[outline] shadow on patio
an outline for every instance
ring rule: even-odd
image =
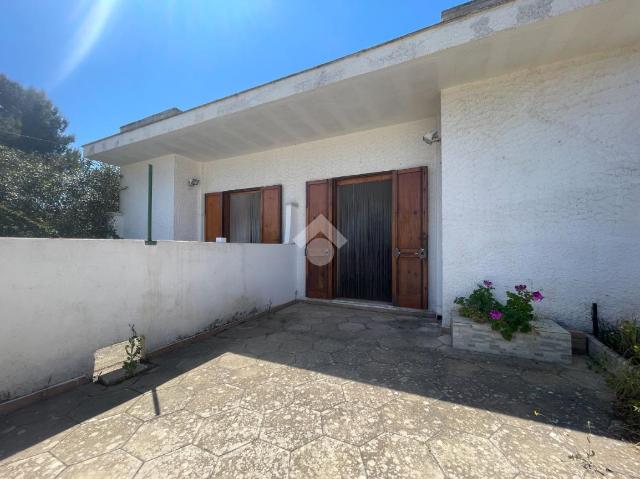
[[[640,468],[639,451],[618,438],[619,427],[610,414],[612,396],[602,377],[588,369],[585,359],[576,356],[571,368],[454,352],[439,335],[439,327],[414,317],[298,303],[268,317],[243,323],[206,340],[152,359],[158,367],[143,375],[108,389],[92,384],[0,418],[0,477],[82,476],[92,470],[116,477],[149,477],[168,472],[189,472],[195,477],[236,477],[243,474],[271,477],[504,477],[557,477],[607,474],[634,478]],[[588,458],[589,440],[596,455]]]

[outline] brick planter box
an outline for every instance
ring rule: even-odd
[[[536,360],[544,362],[571,364],[571,336],[569,332],[556,323],[550,320],[537,320],[532,323],[534,330],[530,333],[516,333],[511,341],[505,340],[499,332],[493,331],[488,323],[477,323],[469,319],[454,314],[451,325],[452,329],[452,344],[453,348],[483,353],[503,355]]]

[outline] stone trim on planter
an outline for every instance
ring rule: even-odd
[[[462,317],[454,313],[451,324],[453,348],[483,353],[502,355],[553,363],[571,364],[571,334],[552,320],[537,320],[531,323],[534,329],[531,333],[516,333],[511,341],[505,340],[499,332],[492,330],[489,323],[478,323],[467,318]]]

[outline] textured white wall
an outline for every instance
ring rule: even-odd
[[[201,179],[202,164],[181,156],[176,155],[175,160],[174,195],[174,203],[175,207],[174,216],[174,240],[189,241],[196,241],[200,239],[201,234],[201,230],[203,226],[200,220],[202,213],[201,209],[203,205],[201,187],[200,185],[193,187],[188,186],[189,180],[196,178]]]
[[[206,162],[203,169],[203,193],[276,184],[283,184],[283,216],[286,203],[295,202],[299,206],[293,209],[292,226],[294,236],[304,228],[306,213],[306,181],[427,165],[429,174],[429,295],[430,309],[439,311],[441,297],[439,259],[439,233],[438,229],[440,213],[439,160],[439,145],[428,146],[422,140],[423,134],[436,126],[436,119],[427,119],[293,146],[266,151],[262,153]],[[296,273],[298,298],[305,296],[305,264],[304,253],[301,248],[297,253],[298,260]]]
[[[2,332],[0,339],[0,400],[28,393],[62,381],[93,372],[93,354],[98,349],[126,339],[129,334],[128,324],[134,323],[138,332],[146,336],[148,347],[154,349],[234,318],[264,310],[269,304],[278,305],[294,300],[295,245],[223,244],[192,242],[159,242],[157,246],[145,246],[142,241],[122,240],[82,240],[1,238],[0,243],[0,295]]]
[[[148,165],[153,164],[153,212],[152,217],[153,239],[162,240],[169,240],[174,239],[174,196],[175,166],[176,160],[174,154],[146,161],[128,165],[121,167],[121,185],[123,189],[120,194],[120,211],[123,215],[123,237],[129,239],[145,239],[147,234],[148,188]]]
[[[148,164],[154,164],[153,186],[153,238],[159,240],[199,241],[201,237],[203,224],[200,220],[203,205],[201,186],[192,187],[188,186],[188,181],[193,178],[201,178],[202,164],[178,155],[169,155],[124,166],[120,169],[122,176],[121,185],[124,189],[120,195],[123,230],[123,237],[129,239],[146,239],[147,217],[147,200]]]
[[[521,282],[543,289],[546,298],[539,308],[542,315],[555,319],[569,326],[586,330],[590,328],[589,310],[592,302],[599,303],[602,316],[613,321],[640,310],[640,111],[640,49],[630,48],[518,73],[443,91],[441,100],[442,146],[442,181],[443,301],[447,320],[455,296],[469,293],[475,282],[487,278],[494,280],[500,291]]]

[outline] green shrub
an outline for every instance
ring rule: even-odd
[[[608,324],[601,324],[601,330],[600,339],[608,346],[630,361],[632,364],[640,366],[640,321],[636,318],[623,320],[614,325]]]
[[[640,366],[629,364],[619,369],[607,379],[610,385],[614,390],[616,395],[616,409],[621,418],[626,422],[628,433],[637,440],[640,440]]]
[[[625,421],[628,432],[636,440],[640,440],[640,321],[635,318],[623,320],[615,324],[607,323],[600,323],[600,339],[608,346],[625,358],[628,364],[614,371],[608,379],[609,384],[613,389],[616,395],[616,409],[620,417]]]
[[[123,367],[128,378],[134,375],[138,365],[143,356],[144,348],[144,336],[139,336],[136,331],[134,325],[130,325],[131,335],[125,348],[126,358],[123,363]]]
[[[531,323],[535,318],[532,303],[540,301],[544,298],[540,291],[530,292],[524,284],[514,286],[515,292],[507,291],[507,301],[504,305],[495,299],[493,292],[493,282],[485,280],[467,297],[457,297],[454,302],[460,306],[459,311],[460,315],[481,323],[490,322],[492,329],[500,332],[504,339],[511,340],[516,332],[528,333],[532,330]]]
[[[461,316],[470,318],[478,322],[484,323],[489,321],[489,315],[490,311],[495,310],[499,307],[499,303],[495,298],[493,294],[494,287],[490,281],[486,280],[482,284],[478,284],[476,289],[470,294],[468,298],[462,297],[458,297],[453,301],[460,306],[459,313]]]

